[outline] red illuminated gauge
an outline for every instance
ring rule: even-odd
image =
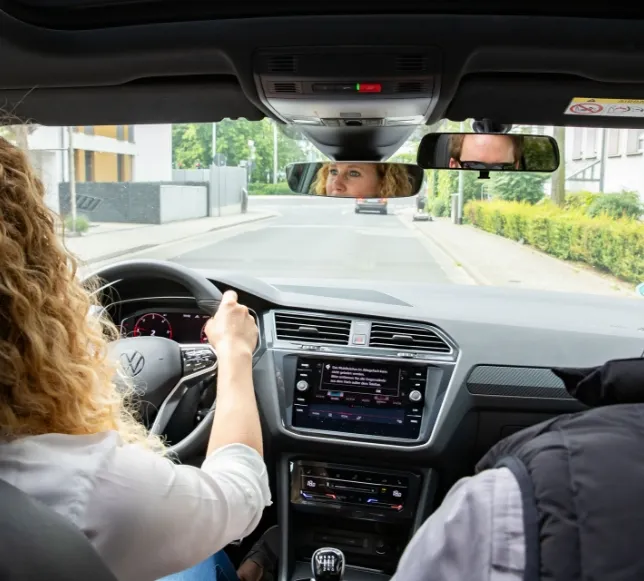
[[[172,339],[173,335],[172,327],[166,317],[157,313],[149,313],[140,317],[136,322],[134,327],[133,334],[135,337],[142,336],[154,336]]]
[[[200,339],[201,343],[209,343],[208,338],[206,334],[206,326],[208,322],[207,320],[202,327],[201,332]]]

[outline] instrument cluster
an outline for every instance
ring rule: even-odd
[[[157,336],[168,338],[180,343],[208,343],[205,331],[206,324],[210,316],[198,310],[193,310],[166,308],[164,309],[138,311],[121,320],[120,327],[122,337]]]

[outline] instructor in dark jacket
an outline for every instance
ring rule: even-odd
[[[598,369],[553,370],[563,381],[569,393],[591,408],[581,413],[564,415],[514,434],[494,446],[477,466],[476,475],[459,481],[448,494],[441,506],[418,531],[405,551],[393,580],[402,581],[644,581],[644,421],[644,359],[611,361]]]

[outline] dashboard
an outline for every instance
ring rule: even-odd
[[[644,317],[644,303],[633,300],[527,291],[454,285],[411,285],[382,282],[377,290],[370,283],[308,280],[268,281],[234,273],[203,272],[222,291],[234,289],[255,316],[261,332],[255,359],[256,386],[270,431],[289,441],[316,443],[365,451],[392,450],[427,458],[440,454],[466,433],[458,426],[469,425],[471,445],[484,451],[510,429],[519,428],[554,414],[582,409],[549,369],[561,366],[589,367],[613,358],[640,357],[644,350],[644,335],[636,322]],[[208,318],[179,284],[159,280],[120,281],[110,313],[125,336],[159,335],[181,343],[196,344],[205,341],[204,326]]]
[[[417,285],[386,283],[296,280],[267,281],[235,273],[209,271],[204,273],[222,291],[232,289],[255,316],[261,334],[253,362],[253,381],[264,434],[264,455],[272,480],[278,523],[288,538],[289,554],[281,580],[305,576],[312,551],[321,546],[334,546],[344,551],[350,565],[378,573],[374,579],[385,579],[394,570],[408,540],[456,480],[471,473],[476,462],[489,448],[511,433],[554,416],[584,409],[565,389],[552,367],[592,367],[611,359],[643,356],[644,347],[644,301],[451,285]],[[109,312],[125,336],[163,336],[180,343],[195,344],[204,341],[203,327],[208,318],[180,285],[162,280],[120,281]]]

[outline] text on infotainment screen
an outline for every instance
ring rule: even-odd
[[[358,364],[338,364],[328,363],[323,366],[321,387],[322,391],[362,394],[390,396],[397,396],[399,388],[398,383],[398,373],[386,366],[366,366]]]

